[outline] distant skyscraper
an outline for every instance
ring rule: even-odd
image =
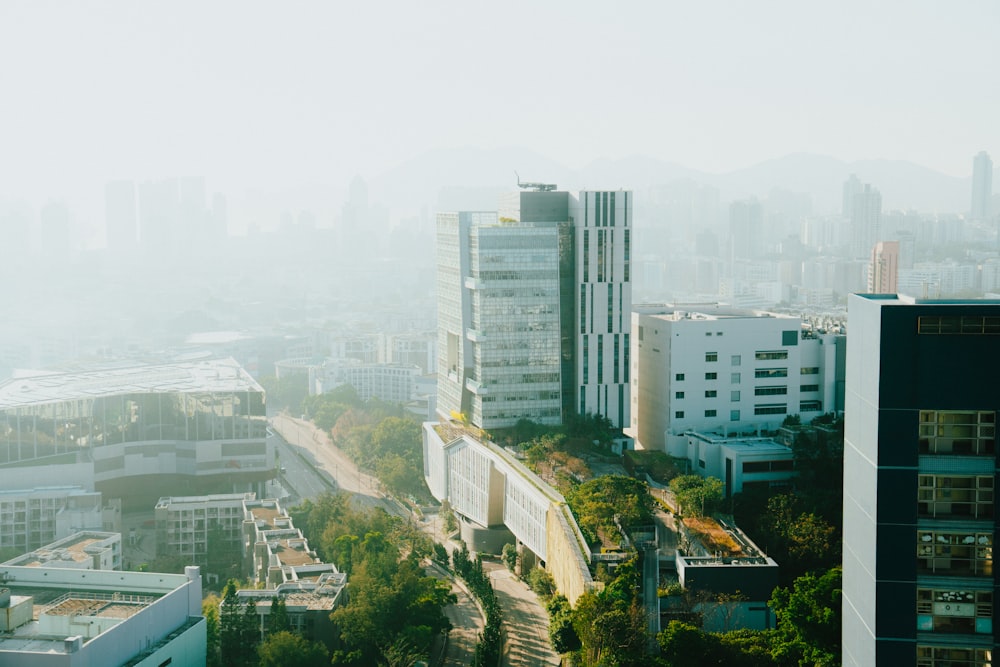
[[[974,157],[971,208],[971,217],[975,220],[987,220],[991,213],[991,207],[993,172],[993,163],[988,154],[983,151]]]
[[[880,241],[875,244],[872,251],[868,272],[868,293],[881,294],[893,294],[897,292],[897,287],[900,253],[900,245],[898,241]]]
[[[735,201],[730,204],[729,216],[731,245],[733,258],[758,258],[764,254],[764,240],[763,217],[761,205],[755,198],[741,201]]]
[[[109,250],[126,250],[133,249],[137,243],[137,215],[135,185],[132,181],[123,180],[109,182],[105,188],[105,205],[106,243]]]
[[[851,203],[852,207],[850,218],[851,236],[851,257],[868,259],[875,244],[880,239],[881,213],[882,198],[880,192],[869,184],[865,184],[860,191],[853,195]]]
[[[993,664],[1000,628],[996,622],[997,574],[993,562],[997,525],[995,490],[998,466],[995,431],[1000,400],[1000,354],[1000,301],[921,301],[893,295],[852,295],[849,300],[845,411],[844,473],[843,604],[842,645],[844,667],[895,665],[986,667]]]
[[[842,205],[842,209],[841,213],[844,218],[850,219],[853,214],[854,206],[854,197],[862,191],[862,185],[856,174],[851,174],[843,186]]]
[[[605,415],[616,426],[623,427],[629,423],[629,372],[631,192],[581,192],[577,197],[567,192],[519,192],[503,201],[500,212],[441,213],[438,217],[438,411],[445,417],[463,414],[474,424],[485,429],[513,426],[521,418],[556,425],[574,412]]]

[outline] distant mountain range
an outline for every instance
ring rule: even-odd
[[[847,162],[823,155],[796,153],[765,161],[743,169],[721,174],[706,173],[648,156],[638,155],[615,160],[600,158],[580,169],[572,169],[527,148],[511,147],[496,149],[459,148],[428,151],[382,174],[370,182],[372,198],[394,208],[436,207],[440,204],[459,203],[466,209],[496,209],[496,193],[516,189],[515,170],[522,180],[555,183],[562,189],[600,188],[641,190],[684,180],[719,188],[721,202],[752,196],[764,199],[774,188],[811,195],[814,213],[840,212],[843,182],[853,173],[864,183],[870,183],[882,192],[884,210],[900,209],[947,213],[966,212],[969,207],[972,177],[956,178],[910,162],[895,160],[866,160]]]

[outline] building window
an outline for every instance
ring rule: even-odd
[[[787,386],[770,386],[768,387],[755,387],[754,392],[756,396],[783,395],[787,395]]]
[[[966,575],[988,577],[993,576],[992,561],[992,532],[951,531],[931,531],[917,530],[917,569],[919,573],[933,573],[960,576]]]
[[[919,316],[917,330],[919,334],[953,334],[976,335],[1000,335],[1000,317],[972,316]]]
[[[775,378],[788,377],[787,368],[767,368],[763,369],[759,369],[755,370],[755,378],[760,379]]]
[[[768,415],[787,414],[787,404],[756,404],[754,412],[755,415]]]
[[[717,413],[717,411],[713,409],[711,410],[705,410],[704,412],[704,416],[707,417],[716,417]]]
[[[989,476],[918,475],[918,512],[920,516],[933,518],[942,517],[992,518],[994,514],[994,478]]]
[[[678,381],[684,381],[685,377],[684,373],[677,373],[675,376],[675,380]]]
[[[731,402],[739,402],[741,399],[741,392],[738,390],[732,390],[731,393]]]
[[[810,375],[819,374],[819,367],[803,367],[799,370],[801,375]]]
[[[818,400],[809,400],[805,401],[800,401],[800,412],[818,412],[822,411],[822,402]]]
[[[706,352],[705,355],[705,362],[718,362],[718,353],[714,352]]]
[[[805,384],[800,386],[800,392],[815,392],[819,391],[819,384]]]
[[[603,341],[604,337],[603,334],[597,334],[597,380],[598,384],[603,384],[604,378],[603,379],[604,371],[604,348]]]
[[[684,411],[675,411],[674,416],[676,419],[680,419],[684,418]]]
[[[731,374],[731,384],[740,384],[741,382],[741,373],[737,372]]]
[[[735,422],[740,421],[741,417],[740,410],[730,410],[730,421]]]
[[[793,460],[778,460],[776,461],[747,461],[742,464],[742,473],[758,473],[781,472],[791,471],[794,469]]]
[[[917,644],[917,667],[989,667],[993,664],[991,655],[992,649],[981,648],[946,646],[932,646]]]
[[[732,355],[731,358],[731,366],[736,367],[740,366],[741,364],[741,355]]]
[[[717,397],[717,391],[715,390],[706,390],[705,393],[705,397],[708,398],[712,398]]]
[[[919,412],[919,453],[926,454],[993,455],[995,448],[995,413],[984,411],[926,411]]]
[[[787,350],[779,350],[775,351],[757,351],[755,354],[755,359],[759,361],[770,360],[783,360],[788,358],[788,354]]]
[[[782,345],[791,346],[796,346],[798,342],[799,336],[799,332],[794,330],[786,330],[782,332]]]
[[[709,373],[705,373],[705,380],[713,380],[717,379],[717,373],[713,372],[707,372]]]
[[[675,399],[683,399],[685,395],[685,392],[681,391],[677,391],[676,393],[675,391]]]
[[[992,634],[992,591],[949,590],[918,588],[916,606],[918,632],[933,632],[975,634]]]

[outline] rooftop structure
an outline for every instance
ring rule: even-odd
[[[65,568],[92,570],[122,570],[122,556],[121,533],[90,531],[81,531],[12,559],[2,564],[30,567]]]
[[[295,528],[291,519],[275,499],[256,500],[248,498],[242,502],[243,522],[243,548],[248,574],[271,590],[284,583],[313,580],[327,573],[339,573],[335,565],[322,562],[311,548],[299,529]]]
[[[274,452],[267,442],[263,389],[232,359],[149,366],[115,367],[19,377],[0,384],[0,482],[55,465],[68,466],[87,479],[86,484],[110,496],[121,496],[127,505],[151,504],[168,489],[183,488],[202,492],[246,490],[274,477]]]
[[[206,657],[206,625],[201,613],[202,589],[198,567],[189,567],[183,575],[170,574],[25,567],[2,565],[0,569],[0,613],[3,625],[0,629],[0,665],[87,667],[94,665],[204,665]]]
[[[725,498],[752,487],[769,488],[775,486],[786,486],[795,475],[794,466],[794,452],[787,446],[779,443],[768,437],[739,436],[731,437],[720,434],[691,432],[678,436],[668,436],[667,453],[673,456],[687,459],[693,472],[702,476],[716,477],[724,482]]]
[[[327,571],[310,578],[304,578],[293,582],[281,583],[272,588],[260,589],[245,589],[237,591],[237,598],[242,603],[253,600],[262,626],[266,626],[274,599],[279,598],[284,602],[290,627],[295,632],[312,641],[322,641],[331,649],[335,648],[337,634],[330,618],[331,613],[338,607],[345,602],[347,577],[344,573]]]

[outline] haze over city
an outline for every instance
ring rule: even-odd
[[[0,664],[109,665],[496,667],[895,665],[989,667],[1000,644],[993,548],[998,533],[996,424],[1000,418],[1000,181],[999,4],[992,0],[805,3],[798,1],[338,2],[333,1],[0,2],[0,532]]]
[[[791,153],[815,153],[848,162],[870,159],[905,160],[959,179],[970,176],[970,156],[1000,144],[995,117],[1000,106],[992,32],[1000,17],[995,3],[853,2],[816,6],[790,2],[635,3],[613,8],[603,3],[511,3],[481,8],[462,3],[291,3],[287,4],[174,2],[141,7],[127,2],[5,4],[0,11],[0,85],[6,101],[0,110],[0,203],[26,202],[34,207],[66,197],[87,247],[103,244],[101,187],[108,180],[198,175],[229,198],[231,231],[243,234],[250,223],[274,229],[281,207],[314,209],[321,224],[330,224],[354,174],[373,182],[426,152],[445,148],[524,148],[568,169],[640,155],[711,174],[727,173]],[[637,187],[623,181],[561,185]],[[498,169],[510,186],[517,162]]]

